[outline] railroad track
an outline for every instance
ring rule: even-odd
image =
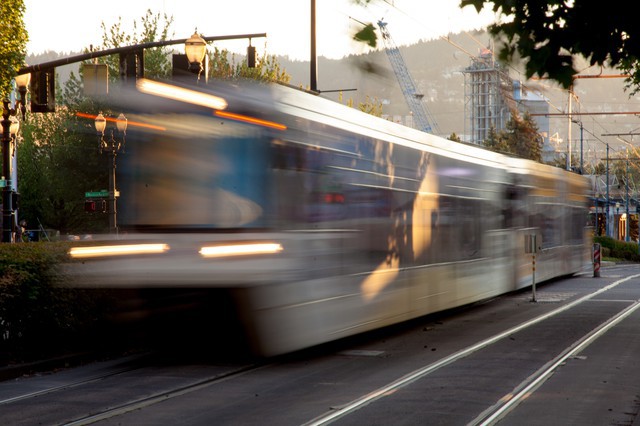
[[[612,335],[616,329],[640,313],[640,275],[621,268],[611,271],[606,285],[588,290],[570,286],[558,289],[552,284],[539,291],[539,303],[524,302],[523,293],[507,296],[500,301],[487,303],[516,304],[531,312],[543,312],[495,331],[487,321],[503,311],[484,307],[443,316],[432,326],[419,326],[419,331],[401,331],[397,340],[412,338],[401,345],[395,344],[393,332],[379,339],[349,341],[338,348],[258,363],[237,365],[189,364],[159,365],[149,362],[114,367],[104,372],[7,397],[0,386],[0,418],[9,423],[74,425],[153,422],[196,424],[210,424],[215,418],[217,423],[308,425],[385,423],[393,418],[395,424],[437,423],[483,425],[520,424],[523,414],[517,414],[544,389],[546,383],[565,376],[556,374],[568,365],[586,361],[586,351]],[[611,422],[583,418],[577,423],[604,424],[631,424],[637,417],[640,404],[618,414],[610,409]],[[430,347],[419,353],[403,349],[426,336],[430,338]],[[475,340],[468,337],[442,340],[442,336],[462,331],[483,337]],[[470,393],[458,395],[450,412],[444,408],[443,395],[455,395],[466,390]],[[546,424],[542,414],[539,420],[528,416],[528,424]],[[531,354],[529,358],[516,362],[523,354]],[[563,324],[570,319],[574,321],[563,330]],[[580,395],[588,405],[589,395]],[[407,399],[416,402],[407,408]],[[403,350],[394,352],[399,345]]]

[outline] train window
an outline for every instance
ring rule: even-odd
[[[285,170],[293,170],[300,171],[305,168],[303,148],[297,145],[280,141],[275,139],[272,143],[272,166],[274,169]]]
[[[483,204],[482,200],[460,199],[460,205],[458,210],[460,219],[459,235],[458,238],[460,242],[460,259],[464,260],[481,257],[481,229],[484,222],[483,218],[486,217],[483,213]]]

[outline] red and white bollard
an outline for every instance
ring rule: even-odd
[[[594,271],[593,273],[593,277],[600,277],[601,255],[601,245],[598,243],[594,243],[593,246],[593,267]]]

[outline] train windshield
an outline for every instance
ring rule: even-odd
[[[267,130],[261,127],[197,114],[132,115],[128,120],[146,124],[128,132],[125,152],[118,156],[118,176],[117,187],[120,193],[118,219],[120,228],[141,231],[225,229],[236,228],[258,228],[266,226],[266,191],[269,160],[268,153],[270,138]]]

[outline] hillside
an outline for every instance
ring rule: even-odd
[[[482,47],[489,44],[489,36],[482,32],[451,35],[445,40],[422,41],[410,46],[399,46],[412,77],[424,96],[424,101],[434,118],[441,134],[447,136],[453,132],[463,135],[465,128],[465,92],[463,70],[471,64],[471,56],[476,56]],[[392,116],[405,116],[410,113],[384,50],[363,55],[353,55],[335,61],[322,57],[318,58],[318,87],[320,91],[346,90],[342,93],[322,93],[323,97],[338,101],[342,94],[342,102],[352,99],[356,104],[371,99],[383,102],[383,113]],[[623,79],[580,80],[576,85],[573,111],[629,111],[638,110],[638,99],[632,98],[624,91]],[[638,126],[635,116],[589,116],[582,118],[586,128],[591,125],[587,138],[598,136],[606,131],[628,132]],[[567,111],[568,93],[552,83],[544,81],[528,81],[525,86],[535,90],[542,90],[542,94],[549,99],[552,106],[550,112]],[[291,83],[296,86],[309,87],[309,61],[293,61],[286,57],[278,56],[278,62],[292,76]],[[48,52],[42,55],[27,57],[28,64],[36,64],[71,55]],[[552,132],[558,132],[562,137],[566,137],[566,118],[557,117],[551,121]],[[77,65],[58,68],[59,81],[64,83],[71,71],[77,72]],[[584,73],[595,74],[616,74],[615,70],[588,70]],[[510,67],[511,78],[523,79],[514,67]],[[594,150],[601,151],[605,145],[596,142]],[[579,132],[575,129],[572,139],[576,139]]]

